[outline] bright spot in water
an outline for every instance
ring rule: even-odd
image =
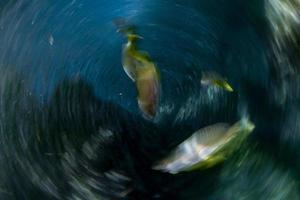
[[[49,38],[49,43],[52,47],[54,43],[54,39],[52,35],[50,35]]]

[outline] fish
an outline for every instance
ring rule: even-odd
[[[135,84],[137,92],[137,100],[139,108],[142,112],[145,117],[151,119],[155,118],[157,107],[159,102],[160,94],[160,76],[157,68],[155,64],[152,60],[148,52],[139,50],[137,47],[137,43],[138,39],[142,39],[144,38],[136,34],[131,26],[127,26],[119,31],[125,35],[127,39],[127,44],[123,45],[122,54],[122,65],[124,70],[127,75]]]
[[[205,170],[225,161],[233,152],[239,148],[242,143],[253,130],[254,130],[255,126],[248,118],[242,118],[241,120],[230,126],[228,123],[218,123],[202,128],[194,133],[187,139],[180,144],[165,158],[156,163],[153,167],[153,169],[173,174],[192,171],[197,170]]]
[[[204,72],[202,73],[201,84],[204,85],[208,85],[215,86],[219,88],[226,90],[224,91],[232,92],[234,91],[231,85],[228,83],[226,79],[225,79],[219,74],[215,72]]]

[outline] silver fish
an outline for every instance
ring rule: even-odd
[[[190,137],[183,142],[166,158],[162,160],[157,164],[152,168],[173,174],[185,171],[190,171],[200,169],[206,169],[211,167],[225,160],[233,151],[237,149],[245,138],[252,132],[255,127],[255,125],[247,119],[242,119],[231,126],[226,123],[219,123],[209,126],[203,128],[197,131]]]

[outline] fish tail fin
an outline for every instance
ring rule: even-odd
[[[241,119],[241,124],[243,128],[244,129],[250,132],[252,132],[255,127],[255,124],[254,123],[250,121],[248,117],[245,117]]]
[[[118,18],[113,21],[113,22],[117,28],[117,32],[120,33],[121,33],[125,36],[126,36],[129,41],[133,41],[137,39],[142,39],[144,38],[136,34],[136,27],[133,25],[129,24],[126,20],[127,19],[122,18]]]
[[[230,84],[226,81],[225,80],[224,85],[225,90],[230,91],[228,92],[233,92],[234,91]]]
[[[131,42],[136,40],[137,39],[144,39],[144,38],[136,34],[128,33],[130,34],[126,34],[128,41],[132,41]]]

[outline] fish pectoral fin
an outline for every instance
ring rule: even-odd
[[[226,159],[225,156],[221,155],[214,155],[216,156],[211,156],[211,157],[203,161],[201,161],[195,164],[184,169],[183,171],[188,172],[198,170],[202,170],[210,168],[222,162]]]
[[[128,67],[124,67],[124,70],[128,77],[134,82],[135,82],[136,78],[136,72],[132,70],[128,69]]]

